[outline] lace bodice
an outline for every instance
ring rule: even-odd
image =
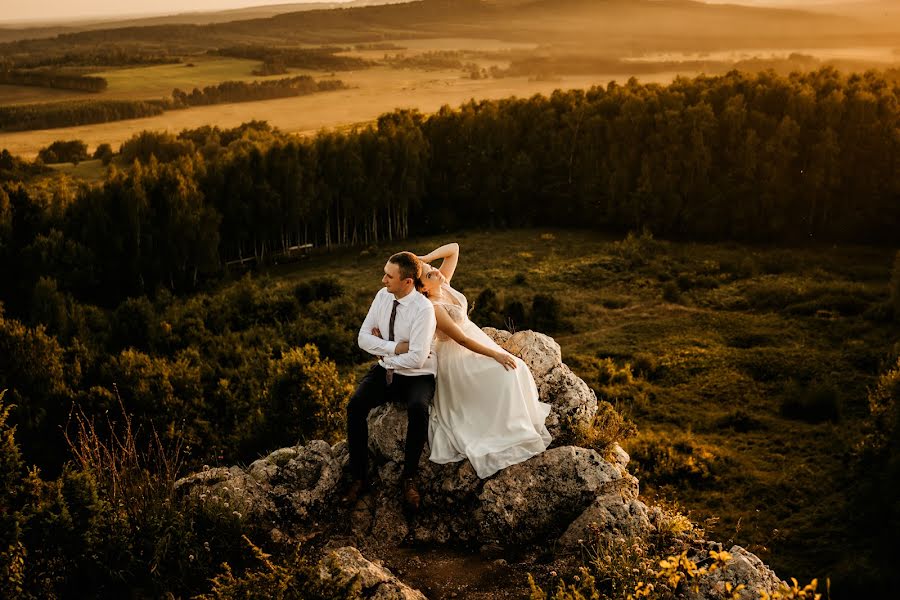
[[[467,320],[467,300],[464,295],[445,283],[442,286],[443,298],[435,304],[448,313],[453,321],[462,328]],[[446,341],[451,338],[439,330],[436,333],[436,338],[440,341]]]

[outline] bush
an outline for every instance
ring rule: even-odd
[[[662,296],[665,301],[672,303],[681,303],[681,290],[676,282],[670,281],[663,286]]]
[[[637,435],[637,426],[618,411],[611,403],[601,400],[598,404],[597,412],[590,426],[576,426],[572,428],[573,434],[570,444],[588,448],[592,448],[602,453],[606,453],[613,443],[620,443]]]
[[[299,440],[316,438],[334,442],[343,432],[345,408],[354,387],[341,379],[334,362],[321,359],[317,348],[309,344],[301,348],[293,348],[284,353],[272,366],[272,377],[268,387],[269,408],[265,414],[269,433],[268,442],[273,448],[295,443]]]
[[[803,385],[793,380],[787,387],[780,407],[782,416],[791,419],[799,420],[809,423],[820,423],[826,421],[836,422],[840,420],[842,409],[842,401],[836,388],[829,384],[816,383],[809,385]]]
[[[227,562],[222,564],[223,571],[212,579],[212,590],[207,594],[197,596],[197,600],[234,600],[238,599],[279,600],[299,599],[312,600],[348,600],[358,598],[360,590],[359,576],[355,577],[342,584],[336,584],[323,581],[315,564],[310,562],[297,545],[293,554],[280,561],[273,561],[271,555],[267,554],[251,542],[247,536],[242,538],[252,551],[259,565],[252,569],[247,569],[242,575],[236,576]]]
[[[96,148],[92,158],[101,160],[102,164],[105,166],[110,164],[113,158],[114,153],[110,144],[108,143],[102,143]]]
[[[332,277],[324,277],[315,279],[297,284],[293,290],[293,294],[297,301],[304,305],[316,300],[327,301],[344,295],[345,291],[343,287],[337,279]]]
[[[627,448],[635,465],[635,476],[642,481],[656,486],[671,485],[677,487],[689,486],[702,487],[712,482],[717,459],[716,455],[709,449],[698,443],[691,434],[662,435],[657,433],[647,433],[642,435]]]
[[[484,288],[478,295],[470,308],[470,319],[476,324],[482,327],[488,326],[498,328],[505,328],[506,324],[502,312],[500,301],[495,291],[490,288]]]
[[[660,244],[654,238],[651,232],[645,227],[638,236],[633,230],[628,233],[625,239],[614,243],[612,249],[612,253],[624,259],[628,264],[629,268],[632,268],[647,265],[658,253],[660,249]]]
[[[759,430],[764,428],[764,423],[743,408],[738,408],[719,418],[716,422],[717,427],[725,429],[731,429],[738,433],[744,433]]]
[[[558,331],[562,328],[561,313],[559,302],[555,297],[543,294],[538,294],[533,297],[531,311],[531,327],[536,330],[543,332],[554,332]]]
[[[39,150],[38,156],[43,162],[47,164],[71,162],[76,165],[83,160],[87,160],[90,156],[87,151],[87,145],[82,140],[77,140],[63,141],[59,140],[54,142],[49,146]]]

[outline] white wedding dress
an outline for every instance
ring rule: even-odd
[[[429,423],[430,461],[442,464],[468,459],[480,478],[485,478],[508,466],[521,462],[545,450],[552,438],[544,425],[550,410],[550,405],[540,402],[536,385],[529,369],[521,359],[516,358],[517,368],[510,372],[492,358],[472,352],[438,331],[435,337],[435,351],[437,358],[436,390]],[[437,304],[438,310],[445,310],[467,336],[489,347],[500,347],[467,317],[467,302],[465,296],[445,283],[442,287],[445,301]]]

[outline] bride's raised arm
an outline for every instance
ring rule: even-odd
[[[439,330],[464,347],[472,351],[494,359],[499,363],[507,370],[515,370],[517,365],[513,356],[502,350],[497,350],[484,345],[468,337],[456,323],[452,319],[443,307],[436,305],[434,306],[437,323],[437,329]]]
[[[426,255],[417,257],[425,263],[430,263],[438,259],[443,259],[442,263],[439,269],[448,283],[450,282],[458,264],[459,254],[459,243],[452,242],[441,246]]]

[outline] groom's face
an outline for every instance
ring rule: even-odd
[[[395,294],[401,293],[405,290],[408,279],[403,279],[400,273],[400,268],[398,264],[388,261],[384,268],[384,277],[381,279],[385,287],[390,293]]]

